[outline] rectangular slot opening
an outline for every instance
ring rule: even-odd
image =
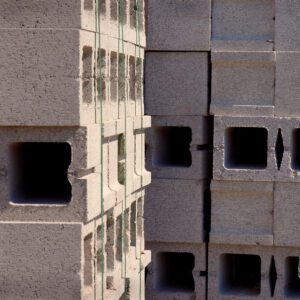
[[[123,244],[123,224],[122,215],[121,215],[117,217],[116,224],[116,260],[120,262],[122,262],[122,258]]]
[[[118,94],[118,56],[116,52],[111,52],[110,57],[110,97],[112,102],[117,102]]]
[[[137,58],[136,63],[136,77],[135,81],[136,87],[136,99],[142,101],[143,95],[142,96],[143,90],[142,91],[143,81],[143,61],[141,58]]]
[[[188,292],[190,293],[194,291],[195,285],[192,271],[193,271],[195,264],[195,259],[192,253],[166,252],[161,252],[156,255],[155,260],[156,269],[154,276],[155,287],[157,291],[164,292]]]
[[[127,253],[129,252],[130,238],[129,240],[130,230],[130,217],[129,208],[124,211],[124,231],[123,235],[124,241],[124,252]]]
[[[220,291],[222,294],[233,295],[245,296],[250,295],[259,295],[261,291],[261,261],[260,257],[256,255],[236,254],[222,254],[220,257],[220,267],[219,271],[220,277]]]
[[[99,14],[103,15],[104,17],[106,14],[106,0],[99,0],[98,5],[98,10]]]
[[[20,204],[43,204],[47,205],[54,204],[60,204],[64,205],[70,203],[72,196],[72,188],[67,176],[68,169],[71,163],[71,146],[67,143],[53,143],[26,142],[22,143],[14,143],[9,146],[10,162],[10,170],[9,174],[10,178],[10,202]]]
[[[285,288],[284,286],[285,292],[285,296],[289,298],[296,298],[300,297],[300,274],[299,257],[287,257],[285,261]]]
[[[102,101],[106,101],[106,51],[103,49],[101,49],[98,53],[97,64],[98,62],[98,69],[97,84],[98,100]],[[99,69],[100,67],[100,71]]]
[[[130,25],[132,28],[136,28],[136,8],[137,10],[136,4],[136,0],[130,0]]]
[[[154,143],[153,156],[153,160],[152,158],[153,165],[161,167],[190,167],[192,163],[192,157],[190,149],[190,144],[192,140],[192,133],[191,128],[187,127],[154,127],[153,132]]]
[[[96,232],[97,236],[96,253],[96,259],[97,273],[98,277],[99,275],[102,271],[102,264],[104,259],[102,249],[102,245],[104,237],[103,226],[101,225],[100,224],[97,228]]]
[[[115,227],[114,214],[113,209],[112,209],[107,212],[106,229],[106,243],[105,247],[106,255],[106,266],[108,271],[113,271],[114,269],[114,251],[115,231]]]
[[[265,169],[267,166],[268,138],[268,133],[267,129],[263,128],[232,127],[226,129],[225,134],[225,167],[229,169]]]
[[[143,199],[141,198],[139,198],[137,202],[137,236],[141,238],[143,235],[143,229],[144,219],[144,215],[143,210],[144,212],[143,205]]]
[[[84,295],[87,296],[92,294],[93,288],[93,237],[92,233],[91,233],[84,238]]]
[[[295,170],[300,170],[300,129],[294,129],[292,132],[292,168]]]
[[[92,47],[86,46],[83,47],[82,62],[82,88],[83,102],[86,103],[92,103],[93,97],[93,51]]]
[[[119,23],[125,25],[127,22],[127,16],[128,4],[128,0],[120,0],[118,1],[119,5]]]
[[[119,102],[124,102],[126,97],[126,84],[125,86],[126,80],[126,66],[125,55],[123,54],[119,54],[118,67],[118,98]]]
[[[111,20],[116,21],[118,20],[118,0],[110,0],[110,16]]]
[[[135,101],[135,95],[136,77],[135,61],[135,57],[131,56],[130,55],[129,62],[129,96],[131,100]]]
[[[136,0],[138,1],[138,5],[139,21],[139,31],[144,31],[144,10],[145,12],[144,7],[144,0]]]
[[[136,246],[136,242],[137,228],[137,215],[136,206],[136,202],[134,202],[131,204],[130,211],[130,245],[134,247]]]
[[[118,134],[118,180],[119,184],[124,185],[126,180],[126,168],[125,170],[126,162],[125,141],[125,136],[124,134],[120,134],[119,136]]]
[[[91,0],[84,0],[84,9],[87,10],[92,11],[93,9],[93,2],[95,1]]]

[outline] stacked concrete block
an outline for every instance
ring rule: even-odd
[[[296,1],[259,0],[255,1],[232,1],[214,0],[212,8],[212,95],[210,111],[214,116],[214,134],[213,179],[211,187],[211,225],[208,258],[208,299],[277,299],[300,298],[300,283],[298,270],[300,248],[297,217],[299,202],[298,139],[300,119],[298,99],[299,59],[299,37],[297,33],[299,5]]]
[[[144,249],[144,206],[145,188],[150,182],[150,174],[145,168],[145,130],[151,126],[151,118],[144,116],[143,91],[143,74],[145,39],[144,0],[131,1],[127,0],[71,0],[54,2],[25,0],[21,1],[2,1],[0,16],[1,97],[0,112],[1,160],[0,182],[1,188],[0,218],[2,271],[0,298],[4,299],[144,299],[144,271],[150,260],[150,252]]]
[[[147,45],[145,75],[145,113],[152,116],[152,127],[146,133],[146,167],[152,174],[152,184],[146,189],[145,208],[145,230],[146,248],[152,251],[152,262],[146,270],[146,299],[205,299],[206,291],[206,242],[207,222],[205,215],[209,205],[209,186],[211,174],[212,152],[212,119],[208,116],[209,106],[210,59],[211,2],[207,0],[195,1],[164,1],[148,0],[146,10]]]

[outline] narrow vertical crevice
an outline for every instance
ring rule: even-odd
[[[276,142],[275,149],[276,159],[277,169],[280,170],[283,157],[284,149],[283,139],[282,136],[281,129],[278,129],[277,139]]]

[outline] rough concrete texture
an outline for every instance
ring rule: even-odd
[[[81,274],[83,268],[82,229],[81,224],[69,223],[4,223],[0,223],[1,241],[0,259],[3,272],[0,277],[1,286],[0,297],[5,300],[16,299],[16,300],[27,299],[82,299],[83,278]]]
[[[213,52],[211,57],[212,61],[212,100],[210,108],[211,114],[218,115],[260,115],[274,115],[275,73],[275,52]]]
[[[215,51],[231,50],[240,51],[264,51],[273,50],[274,42],[274,31],[275,5],[274,0],[244,0],[240,1],[232,0],[228,1],[220,0],[212,1],[212,49]]]
[[[208,112],[208,53],[204,52],[192,52],[188,53],[182,52],[148,52],[146,55],[146,85],[145,90],[146,104],[146,113],[152,115],[206,115]]]
[[[179,0],[172,1],[154,0],[149,0],[146,5],[147,5],[147,50],[190,51],[206,51],[210,50],[210,34],[211,2],[208,0],[192,0],[187,2]]]
[[[277,52],[276,59],[276,81],[275,104],[275,113],[277,116],[288,117],[299,117],[300,112],[298,104],[300,100],[298,90],[298,83],[300,79],[299,67],[300,65],[300,53],[294,52]]]
[[[205,244],[192,244],[170,243],[147,243],[146,247],[152,251],[152,263],[148,266],[146,276],[146,299],[152,300],[163,300],[184,299],[182,300],[194,299],[198,300],[205,299],[205,277],[200,275],[206,270],[205,261]],[[167,255],[160,256],[163,252]],[[175,257],[169,256],[175,253]]]
[[[149,187],[146,191],[145,221],[146,233],[146,241],[186,243],[202,243],[204,240],[204,211],[205,191],[207,187],[207,183],[200,181],[182,180],[160,179],[154,179]]]
[[[274,220],[273,211],[273,197],[273,182],[253,182],[217,181],[213,181],[211,185],[211,223],[210,242],[217,244],[228,244],[251,245],[273,245],[273,224]]]
[[[300,38],[298,29],[299,27],[299,21],[300,3],[295,0],[288,1],[280,0],[275,0],[276,7],[275,14],[275,47],[276,51],[300,51]]]

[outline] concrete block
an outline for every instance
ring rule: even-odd
[[[273,245],[273,222],[274,218],[273,213],[273,182],[248,182],[226,181],[213,181],[211,185],[211,224],[210,241],[215,244],[226,244],[255,245],[261,244],[264,245]]]
[[[274,242],[276,246],[285,246],[300,247],[300,239],[298,233],[299,228],[298,215],[300,211],[299,199],[298,194],[300,190],[300,183],[277,182],[275,183],[274,200]]]
[[[148,50],[170,50],[174,51],[183,50],[192,50],[196,51],[203,50],[210,50],[210,35],[211,5],[210,1],[206,0],[183,2],[178,0],[174,1],[159,1],[151,0],[147,2],[147,44]]]
[[[212,52],[212,100],[210,110],[211,114],[218,115],[248,115],[252,116],[261,115],[274,115],[275,71],[275,52]]]
[[[260,299],[286,299],[299,297],[299,279],[298,275],[299,253],[299,248],[275,247],[260,246],[222,245],[217,245],[211,244],[209,248],[208,257],[209,280],[208,281],[208,299]]]
[[[298,1],[294,0],[289,1],[279,0],[274,1],[276,5],[275,16],[275,51],[299,51],[300,47],[300,38],[298,30],[299,26],[299,21],[300,5]]]
[[[228,1],[220,0],[212,1],[212,49],[218,51],[226,50],[259,51],[268,51],[273,50],[274,42],[275,5],[274,0],[258,0],[254,1],[248,0],[239,1],[233,0]]]
[[[206,257],[204,244],[192,244],[170,243],[147,243],[146,247],[152,251],[152,263],[147,267],[146,284],[146,299],[164,300],[181,299],[187,300],[190,299],[205,299],[205,285],[206,277],[201,275],[206,271],[205,261]]]
[[[146,57],[146,78],[145,97],[146,101],[145,106],[146,113],[150,115],[207,115],[208,111],[208,54],[204,52],[171,52],[147,52]]]
[[[204,181],[187,180],[155,179],[150,186],[146,189],[145,202],[145,227],[146,241],[151,242],[196,243],[202,243],[204,240],[204,201],[206,200],[204,194],[207,187]]]
[[[275,115],[283,117],[299,117],[300,111],[298,104],[300,100],[299,96],[298,87],[298,83],[300,79],[300,73],[299,69],[300,65],[300,53],[294,52],[278,52],[276,56],[276,80],[275,103]]]
[[[209,178],[210,174],[210,166],[211,152],[209,144],[211,120],[205,117],[200,118],[198,117],[152,117],[152,130],[146,134],[146,168],[151,171],[153,178],[170,178],[193,179],[199,180]],[[206,134],[201,134],[206,130]]]
[[[26,299],[83,299],[83,257],[82,240],[83,240],[81,224],[71,223],[9,223],[0,223],[0,237],[1,243],[0,258],[2,269],[0,279],[1,285],[0,298],[6,300],[13,299],[17,300]]]

